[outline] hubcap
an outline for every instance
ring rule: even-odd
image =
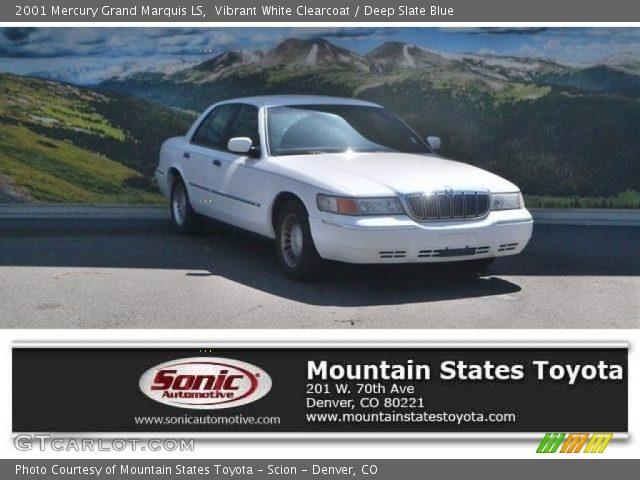
[[[186,196],[184,188],[181,183],[175,187],[173,199],[173,210],[175,222],[179,225],[181,225],[184,223],[186,214]]]
[[[297,217],[293,214],[289,214],[285,219],[282,225],[281,240],[281,245],[282,255],[286,263],[289,267],[294,268],[299,264],[302,256],[303,248],[303,234],[302,227]]]

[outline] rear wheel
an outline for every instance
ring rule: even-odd
[[[172,186],[170,202],[171,206],[171,216],[175,228],[179,233],[186,234],[192,234],[197,232],[202,226],[202,217],[195,212],[191,205],[187,190],[182,179],[178,178]]]
[[[305,280],[311,278],[318,273],[321,263],[321,259],[314,245],[310,230],[307,211],[301,203],[296,201],[289,201],[279,211],[276,224],[276,251],[279,262],[286,276],[296,280]]]

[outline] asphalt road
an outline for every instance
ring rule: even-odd
[[[174,234],[167,220],[81,220],[0,219],[0,327],[22,328],[640,328],[640,227],[593,227],[537,225],[531,243],[522,255],[498,260],[483,276],[466,276],[442,267],[357,267],[334,264],[321,280],[296,284],[280,275],[271,243],[219,225],[210,225],[203,235],[188,238]]]

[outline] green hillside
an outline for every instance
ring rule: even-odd
[[[87,202],[132,203],[158,202],[162,200],[152,182],[152,176],[161,142],[167,137],[183,133],[192,121],[192,116],[142,100],[120,94],[106,93],[52,81],[0,74],[0,201]]]
[[[382,104],[399,113],[423,135],[438,134],[443,138],[443,154],[482,167],[514,181],[527,195],[554,196],[611,197],[627,191],[640,191],[640,137],[637,133],[640,126],[640,103],[634,98],[586,93],[568,93],[556,87],[525,86],[497,91],[437,89],[420,75],[365,90],[360,96]]]
[[[100,86],[103,91],[117,91],[144,98],[167,105],[199,112],[216,101],[237,97],[270,94],[307,94],[351,96],[358,87],[367,83],[370,76],[366,74],[332,69],[325,73],[310,69],[283,70],[276,67],[262,69],[246,68],[235,69],[228,74],[219,77],[212,81],[201,82],[179,81],[159,75],[137,75],[129,79],[103,82]]]

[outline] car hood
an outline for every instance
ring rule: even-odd
[[[369,195],[374,196],[436,191],[446,189],[478,191],[485,190],[492,192],[508,192],[519,191],[514,184],[496,175],[479,168],[463,163],[445,159],[436,155],[424,155],[397,153],[351,153],[306,155],[273,157],[271,161],[273,166],[282,173],[297,179],[341,194],[363,196]]]

